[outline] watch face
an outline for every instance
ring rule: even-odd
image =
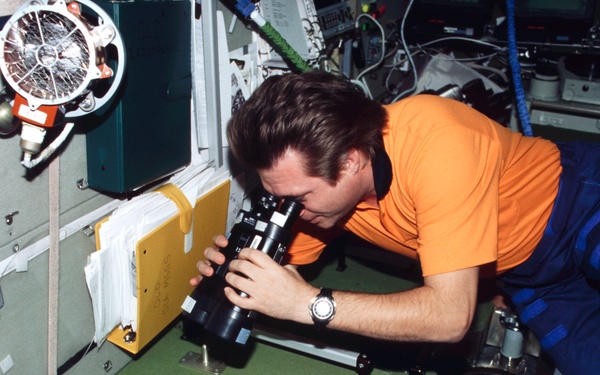
[[[327,319],[333,315],[334,309],[333,302],[328,299],[324,298],[320,298],[314,303],[313,308],[313,312],[314,316],[320,319]]]

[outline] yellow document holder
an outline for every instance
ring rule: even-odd
[[[181,307],[185,299],[193,290],[188,281],[199,274],[196,267],[197,262],[204,259],[203,252],[205,248],[212,245],[212,240],[215,235],[225,233],[230,190],[230,181],[226,181],[198,199],[193,209],[181,191],[173,185],[157,189],[175,202],[180,212],[139,241],[136,247],[136,269],[138,305],[137,317],[138,327],[137,332],[131,332],[128,328],[116,327],[108,337],[109,341],[131,353],[136,354],[182,313]],[[193,230],[193,243],[190,252],[184,252],[185,235],[189,229]]]

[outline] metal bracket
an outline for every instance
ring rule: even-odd
[[[217,375],[222,373],[226,369],[227,365],[224,363],[216,360],[210,359],[208,354],[208,350],[206,345],[202,345],[202,353],[188,352],[185,356],[180,359],[179,363],[182,365],[205,372]]]

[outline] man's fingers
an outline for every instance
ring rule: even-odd
[[[214,247],[210,247],[205,249],[204,254],[207,260],[217,264],[223,264],[225,261],[225,256],[215,248]]]
[[[227,238],[223,235],[216,235],[213,239],[213,243],[217,246],[221,248],[222,248],[226,247],[228,243]]]

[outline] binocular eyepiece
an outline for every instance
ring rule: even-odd
[[[253,311],[243,309],[231,303],[224,294],[224,288],[228,285],[225,279],[231,261],[237,258],[240,251],[247,247],[257,249],[267,254],[280,265],[292,237],[290,229],[304,207],[301,203],[294,199],[287,198],[282,201],[265,190],[260,198],[250,211],[241,210],[228,236],[228,246],[219,250],[225,255],[226,261],[221,265],[211,264],[214,270],[213,276],[204,278],[185,302],[183,316],[191,321],[200,325],[207,331],[227,341],[244,345],[250,336],[257,313]],[[238,292],[241,296],[245,296],[243,292]]]

